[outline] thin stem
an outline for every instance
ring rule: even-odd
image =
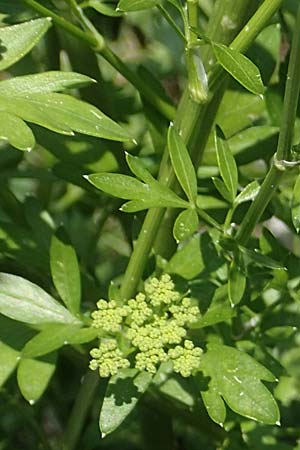
[[[250,237],[255,226],[258,222],[271,199],[278,185],[283,174],[289,168],[284,166],[284,160],[288,160],[291,155],[291,147],[299,95],[300,79],[300,66],[298,61],[300,50],[300,7],[299,5],[294,31],[291,54],[289,62],[288,72],[284,100],[283,118],[282,118],[277,150],[273,163],[262,185],[258,195],[247,212],[242,222],[239,230],[236,236],[237,241],[244,246]]]
[[[85,42],[89,45],[93,47],[97,47],[100,43],[92,35],[87,33],[76,26],[69,22],[61,16],[55,13],[34,0],[22,0],[27,4],[35,10],[40,13],[44,16],[52,18],[53,22],[74,36]]]
[[[89,31],[84,31],[77,27],[49,9],[41,5],[36,0],[22,0],[27,4],[44,16],[52,18],[53,22],[74,36],[88,44],[95,52],[99,54],[105,59],[137,89],[159,112],[169,120],[173,120],[175,115],[175,108],[171,103],[162,98],[147,85],[142,78],[139,77],[137,73],[130,69],[128,65],[122,62],[118,56],[108,46],[102,35],[93,27],[92,32],[91,31],[91,26],[89,25]],[[87,18],[85,18],[83,25],[87,28]],[[77,16],[79,15],[77,10]]]
[[[95,392],[99,381],[99,376],[97,372],[93,372],[89,370],[84,377],[75,401],[67,426],[63,441],[62,450],[73,450],[75,449],[83,427],[90,405],[94,397]]]
[[[299,62],[300,54],[300,5],[299,7],[295,25],[291,51],[290,56],[287,76],[283,111],[283,115],[281,121],[281,128],[276,155],[277,160],[290,160],[291,158],[292,143],[297,107],[299,99],[300,83],[300,66]]]
[[[212,217],[203,210],[198,207],[197,208],[197,213],[198,215],[201,219],[215,228],[220,231],[224,231],[222,229],[222,226]]]
[[[167,10],[165,9],[163,5],[159,4],[158,3],[157,7],[162,14],[175,31],[180,38],[181,38],[185,43],[186,39],[183,33],[174,20]]]

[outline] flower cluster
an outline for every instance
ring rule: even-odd
[[[174,283],[168,274],[163,274],[160,279],[154,277],[145,282],[145,293],[140,293],[133,299],[128,300],[125,305],[120,305],[114,300],[107,301],[102,299],[97,302],[98,309],[92,313],[92,326],[100,330],[102,338],[98,348],[94,348],[91,352],[92,359],[89,366],[93,370],[99,370],[100,377],[106,377],[116,374],[120,368],[133,367],[141,371],[145,370],[154,374],[162,362],[171,361],[173,365],[173,370],[185,377],[190,376],[194,370],[199,367],[202,351],[200,347],[195,347],[192,341],[187,339],[187,327],[199,318],[199,308],[187,297],[182,297],[175,289]]]

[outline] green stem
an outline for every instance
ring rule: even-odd
[[[274,161],[262,185],[258,195],[247,212],[242,222],[236,237],[237,241],[244,246],[250,237],[254,228],[260,219],[264,211],[271,199],[280,181],[283,174],[289,168],[284,166],[284,162],[289,160],[291,156],[291,147],[299,95],[300,81],[300,67],[299,63],[300,45],[300,5],[299,7],[295,25],[290,58],[284,100],[283,116],[282,118],[277,150],[274,156]]]
[[[284,101],[283,116],[281,122],[281,128],[278,143],[276,155],[277,160],[291,160],[292,141],[297,108],[298,104],[300,87],[300,66],[299,62],[300,54],[300,5],[299,7],[295,25],[291,51],[290,56],[287,76]]]
[[[22,0],[27,4],[44,16],[52,18],[53,22],[75,37],[76,37],[88,44],[95,52],[99,54],[105,59],[137,89],[159,112],[169,120],[173,120],[175,115],[175,109],[173,105],[158,95],[133,71],[124,63],[118,57],[108,46],[102,35],[93,28],[91,33],[91,26],[87,27],[87,20],[85,17],[84,24],[85,28],[89,28],[89,31],[84,31],[77,27],[49,9],[41,5],[36,0]]]
[[[198,27],[198,1],[196,0],[187,0],[188,21],[189,25],[190,28],[187,30],[188,34],[188,46],[191,47],[197,43],[197,36],[194,31],[191,30],[193,29],[197,29]]]
[[[62,450],[73,450],[76,448],[78,440],[80,436],[90,405],[92,402],[99,380],[99,376],[97,372],[93,372],[89,370],[86,374],[81,385],[78,393],[68,422],[63,441]]]
[[[234,211],[233,207],[232,207],[228,209],[224,224],[223,231],[226,235],[230,228],[230,224],[232,219],[232,216]]]
[[[165,18],[166,20],[172,27],[180,38],[185,42],[186,40],[185,36],[172,17],[169,13],[164,7],[163,5],[159,4],[158,3],[157,7],[162,14]]]

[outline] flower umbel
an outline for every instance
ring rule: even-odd
[[[145,293],[138,293],[136,297],[127,301],[125,305],[119,306],[116,301],[99,300],[97,304],[98,309],[91,314],[93,321],[92,326],[99,329],[103,337],[98,348],[94,348],[90,353],[92,357],[90,364],[92,370],[99,370],[100,377],[106,377],[116,374],[120,368],[134,367],[140,371],[144,370],[154,374],[161,363],[168,361],[172,362],[174,371],[186,378],[199,368],[202,351],[200,347],[195,347],[191,340],[186,339],[189,324],[197,321],[199,314],[199,309],[189,297],[183,297],[175,290],[175,286],[169,274],[163,274],[160,279],[154,277],[145,282]]]

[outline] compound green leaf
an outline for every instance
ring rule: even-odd
[[[52,354],[47,357],[40,360],[32,359],[22,359],[19,364],[17,372],[17,379],[20,391],[25,399],[32,405],[39,399],[46,389],[53,374],[55,370],[56,360],[56,355]]]
[[[145,9],[149,9],[157,5],[160,2],[157,0],[120,0],[117,7],[117,10],[124,11],[137,11]]]
[[[255,94],[260,95],[264,94],[264,86],[261,77],[260,72],[256,65],[244,55],[224,45],[214,43],[213,48],[215,55],[220,65],[234,78],[243,86],[249,91]]]
[[[196,199],[197,193],[197,179],[195,170],[189,154],[187,149],[181,137],[172,124],[171,124],[169,128],[168,135],[168,147],[172,164],[177,178],[181,186],[190,202],[194,203]]]
[[[0,93],[1,110],[16,115],[26,121],[31,122],[49,129],[58,133],[72,135],[74,131],[80,133],[102,138],[119,141],[127,141],[132,139],[124,129],[94,106],[72,97],[64,94],[49,92],[51,93],[17,94],[13,96]]]
[[[81,281],[78,261],[76,253],[67,234],[63,228],[59,228],[55,235],[52,236],[50,251],[50,265],[51,273],[54,285],[61,298],[69,310],[74,314],[78,313],[80,308],[81,294]]]
[[[33,134],[31,130],[22,119],[13,114],[4,111],[0,111],[0,139],[7,140],[10,145],[20,150],[25,151],[30,151],[34,147],[35,143],[35,139]]]
[[[238,175],[236,163],[221,129],[217,126],[214,136],[217,155],[217,159],[220,172],[222,178],[224,182],[225,186],[229,193],[230,201],[233,202],[235,198],[237,190],[238,182]]]
[[[150,384],[153,376],[147,372],[140,372],[135,369],[123,369],[116,375],[111,378],[108,384],[99,419],[99,424],[102,437],[114,431],[126,418],[136,405],[138,401]]]
[[[80,325],[73,325],[51,324],[45,328],[31,339],[26,344],[22,351],[22,356],[25,358],[34,358],[45,355],[54,351],[64,346],[65,345],[69,344],[69,339],[73,337],[79,331]]]
[[[0,70],[3,70],[15,63],[27,54],[36,44],[48,29],[51,25],[51,18],[39,18],[41,19],[32,20],[20,24],[4,27],[0,29],[1,56],[0,63]]]
[[[229,407],[235,412],[241,415],[266,424],[279,424],[279,410],[276,402],[274,398],[267,388],[262,384],[261,380],[273,382],[276,380],[272,373],[259,363],[247,354],[228,346],[217,344],[209,344],[207,352],[203,355],[201,365],[204,376],[210,378],[208,389],[212,391],[211,396],[206,396],[205,404],[210,407],[208,410],[208,414],[213,411],[211,418],[219,423],[223,423],[224,419],[220,405],[216,405],[216,396],[222,397]]]
[[[82,323],[65,308],[40,287],[33,283],[19,276],[5,273],[0,273],[0,313],[12,319],[31,324],[52,323],[79,324]]]
[[[300,230],[300,175],[299,175],[296,180],[293,191],[292,204],[292,218],[293,224],[298,234]]]
[[[31,75],[20,76],[5,80],[0,82],[0,94],[15,96],[27,94],[47,93],[60,91],[68,89],[81,87],[96,81],[89,77],[74,72],[50,71]]]
[[[173,229],[173,234],[176,241],[179,242],[186,239],[192,235],[198,228],[199,222],[197,213],[195,209],[190,208],[183,211],[177,216]]]

